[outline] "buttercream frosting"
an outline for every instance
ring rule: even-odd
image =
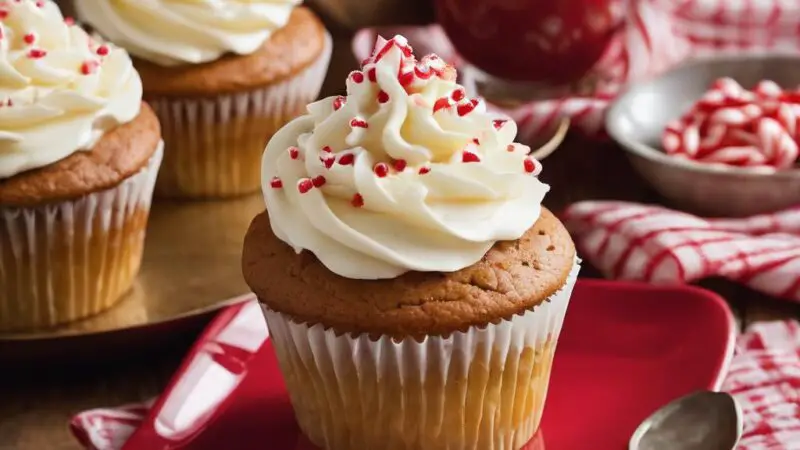
[[[514,121],[487,111],[483,100],[469,98],[463,88],[457,84],[455,70],[433,54],[417,60],[403,37],[398,36],[389,41],[381,39],[361,69],[348,75],[346,96],[328,98],[309,105],[306,114],[289,123],[270,140],[263,157],[263,189],[273,232],[297,251],[310,250],[328,268],[341,276],[359,279],[393,278],[407,271],[455,271],[478,262],[496,241],[519,239],[539,218],[543,197],[550,188],[537,179],[541,164],[529,156],[530,148],[513,142],[517,131]]]
[[[202,63],[215,60],[228,53],[243,55],[253,53],[277,30],[286,25],[293,10],[302,0],[76,0],[75,7],[80,19],[87,22],[108,39],[125,48],[135,56],[165,66]]]
[[[91,38],[83,29],[64,19],[57,5],[49,0],[16,0],[0,2],[0,179],[54,163],[77,151],[90,149],[104,133],[120,124],[133,120],[139,113],[142,95],[141,81],[126,51]]]

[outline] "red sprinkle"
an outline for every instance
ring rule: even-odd
[[[0,10],[0,20],[7,18],[9,14],[9,11],[7,10]]]
[[[476,145],[480,146],[481,144],[480,145],[480,140],[477,138],[473,138],[472,142]]]
[[[468,151],[464,151],[462,154],[462,162],[466,163],[479,162],[480,162],[480,159],[478,155],[472,152]]]
[[[6,106],[11,107],[14,105],[13,100],[10,98],[9,97],[6,103]]]
[[[332,153],[332,150],[330,146],[323,146],[321,150],[326,153]]]
[[[364,81],[364,77],[363,73],[358,71],[355,71],[351,73],[351,78],[355,83],[359,84],[363,82]]]
[[[313,186],[318,188],[321,187],[326,184],[326,180],[324,176],[320,175],[316,177],[312,180],[312,182]]]
[[[333,156],[320,156],[320,160],[323,164],[326,169],[330,169],[333,165],[335,161],[335,157]]]
[[[275,189],[279,189],[283,187],[283,185],[281,179],[277,177],[273,177],[270,182],[270,186]]]
[[[28,52],[27,56],[32,59],[37,59],[45,57],[47,54],[46,50],[40,49],[32,49]]]
[[[363,207],[364,203],[364,200],[361,194],[357,193],[352,197],[351,203],[353,207]]]
[[[411,85],[414,81],[414,72],[401,72],[398,76],[398,80],[401,85],[401,86],[406,87]]]
[[[85,61],[81,66],[81,73],[84,75],[88,75],[92,74],[96,72],[100,65],[98,61]]]
[[[443,97],[436,101],[433,108],[433,112],[435,113],[439,111],[440,110],[449,108],[451,106],[449,98]]]
[[[451,94],[451,98],[455,101],[458,102],[464,99],[466,95],[465,91],[462,89],[457,89]]]
[[[356,128],[364,128],[364,129],[368,128],[368,123],[364,120],[353,118],[350,123],[350,126]]]
[[[407,167],[407,161],[402,159],[398,159],[393,162],[393,166],[396,171],[401,172]]]
[[[378,81],[377,80],[376,69],[374,68],[372,68],[368,70],[367,74],[369,81],[374,82]]]
[[[311,190],[314,186],[313,181],[307,178],[304,178],[298,183],[297,188],[298,186],[298,191],[302,194],[304,194]]]
[[[296,147],[289,147],[288,151],[291,158],[292,159],[296,160],[299,156],[299,149]]]
[[[419,169],[419,175],[423,175],[429,173],[431,169],[428,167],[424,166]]]
[[[507,151],[510,152],[514,152],[516,148],[517,147],[513,144],[509,144],[507,147]]]
[[[462,117],[472,112],[476,107],[479,103],[477,99],[473,99],[468,103],[458,105],[457,110],[458,115]]]
[[[104,45],[102,45],[97,48],[96,53],[101,56],[105,56],[108,55],[110,50],[108,46]]]
[[[334,100],[333,102],[333,106],[334,110],[339,110],[346,102],[346,98],[342,96],[337,96]]]
[[[75,23],[74,18],[68,16],[64,18],[64,23],[68,26],[73,26]]]
[[[499,130],[504,126],[507,121],[507,120],[502,119],[498,119],[493,121],[494,128],[497,130]]]
[[[378,102],[382,104],[387,103],[390,99],[389,94],[382,90],[378,93],[377,98]]]
[[[23,40],[26,44],[30,45],[34,43],[36,41],[36,37],[34,33],[28,33],[23,36]]]
[[[354,155],[351,153],[346,153],[340,157],[338,161],[340,165],[350,165],[354,164]]]
[[[382,178],[387,176],[389,172],[389,167],[384,163],[379,163],[374,166],[374,172],[378,177]]]
[[[43,8],[45,4],[44,0],[37,0],[35,4],[35,6],[39,8]]]
[[[536,169],[536,164],[532,159],[528,158],[527,157],[524,161],[524,168],[525,172],[529,173],[533,173]]]

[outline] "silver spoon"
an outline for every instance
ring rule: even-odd
[[[726,393],[716,392],[697,392],[678,399],[661,408],[644,420],[632,435],[629,445],[629,450],[733,450],[741,437],[743,424],[741,407],[732,396]]]

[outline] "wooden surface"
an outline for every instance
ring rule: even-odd
[[[68,419],[77,412],[91,408],[143,401],[157,395],[179,363],[181,357],[204,323],[200,320],[188,324],[177,334],[172,330],[159,330],[149,333],[106,337],[102,339],[64,342],[54,345],[12,348],[5,343],[0,346],[0,402],[0,449],[37,450],[79,449],[67,428]],[[588,140],[573,134],[557,152],[545,161],[543,179],[553,187],[545,203],[556,211],[575,201],[587,199],[622,199],[638,201],[659,201],[653,192],[635,176],[620,150],[611,144]],[[745,325],[753,321],[800,316],[800,306],[768,298],[719,280],[711,280],[702,284],[719,292],[728,299],[741,323]],[[349,54],[349,43],[345,38],[336,42],[336,51],[329,81],[324,90],[327,95],[337,92],[345,75],[354,64]]]

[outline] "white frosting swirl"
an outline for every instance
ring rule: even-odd
[[[243,55],[253,53],[277,30],[286,25],[294,8],[302,0],[75,0],[76,11],[80,19],[90,24],[109,40],[125,48],[133,55],[164,66],[201,63],[215,60],[227,53]]]
[[[433,54],[416,62],[404,38],[399,36],[389,41],[379,40],[372,58],[366,61],[362,71],[350,73],[347,84],[347,97],[329,98],[309,105],[308,112],[279,131],[268,144],[263,159],[263,188],[273,232],[298,252],[307,248],[330,270],[344,277],[363,279],[393,278],[407,271],[455,271],[478,262],[496,241],[519,239],[539,218],[542,199],[550,187],[538,181],[539,163],[528,156],[529,147],[513,143],[517,125],[485,110],[483,101],[469,99],[455,81],[455,71]]]
[[[139,113],[142,95],[141,81],[126,51],[93,40],[79,27],[65,22],[56,4],[49,0],[22,0],[0,2],[0,179],[54,163],[79,150],[90,149],[104,133],[120,124],[133,120]]]

